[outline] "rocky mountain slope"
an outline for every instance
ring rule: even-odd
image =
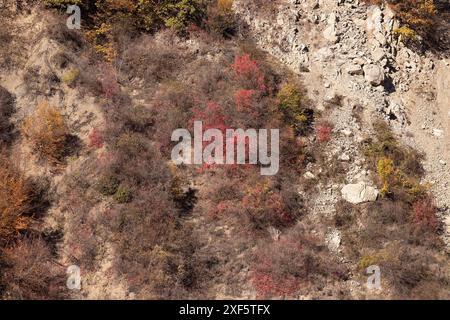
[[[115,20],[115,16],[127,19],[133,4],[115,8],[98,12],[99,26],[86,18],[82,31],[66,29],[66,13],[38,1],[7,1],[0,14],[6,26],[0,33],[0,102],[1,111],[11,104],[15,111],[2,114],[9,125],[0,125],[1,159],[35,186],[45,180],[41,207],[33,197],[32,209],[22,210],[31,222],[8,237],[0,233],[0,294],[2,298],[149,299],[252,299],[256,298],[317,299],[337,299],[448,298],[450,233],[450,123],[450,62],[445,51],[422,50],[406,45],[396,31],[402,24],[393,8],[384,4],[371,5],[359,0],[237,0],[233,1],[209,1],[204,18],[187,22],[182,32],[162,27],[134,29],[135,20]],[[179,127],[191,129],[193,121],[201,119],[212,127],[275,127],[281,129],[281,169],[275,177],[261,177],[255,167],[175,166],[170,160],[171,132]],[[42,147],[28,138],[25,124],[30,117],[40,119],[42,104],[52,106],[65,122],[67,149],[57,161],[42,158]],[[67,287],[69,265],[81,268],[81,288],[73,290]],[[367,267],[380,266],[382,288],[367,286]],[[0,201],[3,218],[9,212],[8,203]],[[5,183],[0,196],[15,189]],[[51,274],[42,282],[39,274]]]
[[[450,194],[448,170],[449,157],[448,140],[449,102],[448,83],[450,76],[450,60],[444,56],[417,53],[408,48],[394,36],[394,31],[398,26],[394,13],[389,7],[371,6],[362,6],[360,1],[288,1],[269,14],[254,15],[259,9],[243,1],[236,5],[236,9],[260,47],[279,59],[302,77],[309,91],[317,93],[318,104],[323,106],[337,95],[345,98],[344,106],[331,116],[336,125],[335,130],[341,134],[335,145],[341,147],[331,151],[334,157],[350,156],[352,164],[347,177],[349,183],[364,180],[365,173],[361,167],[357,144],[363,136],[371,134],[371,123],[380,118],[386,120],[402,140],[425,154],[426,182],[430,183],[447,226],[447,237],[450,230],[448,223]],[[364,125],[357,124],[350,111],[357,105],[363,107]]]

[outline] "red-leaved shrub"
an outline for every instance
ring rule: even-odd
[[[198,108],[192,108],[193,115],[191,119],[191,125],[196,121],[202,121],[202,125],[203,131],[210,129],[220,129],[224,134],[227,127],[226,122],[227,118],[224,114],[222,108],[219,104],[212,102],[207,103],[205,108],[202,109]]]
[[[120,89],[115,71],[108,67],[103,67],[101,71],[101,74],[99,78],[100,84],[101,84],[102,92],[106,98],[110,99],[117,95],[120,91]]]
[[[259,65],[256,61],[252,60],[249,54],[246,54],[241,56],[236,56],[232,68],[238,80],[246,84],[249,89],[258,89],[261,91],[266,91],[267,88],[265,84],[264,75],[260,69]]]
[[[413,223],[420,227],[433,232],[436,232],[438,228],[438,219],[436,215],[437,209],[431,197],[426,197],[416,201],[413,205]]]
[[[332,126],[329,122],[323,121],[325,122],[318,123],[316,126],[316,131],[317,139],[319,143],[323,143],[327,142],[331,140]]]
[[[94,149],[99,149],[103,147],[104,141],[102,134],[97,128],[93,128],[90,133],[89,136],[89,142],[88,147]]]

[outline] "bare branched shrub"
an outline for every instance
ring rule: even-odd
[[[29,214],[30,209],[31,211],[33,190],[30,181],[17,169],[13,166],[5,154],[1,154],[0,157],[0,218],[0,243],[8,242],[16,237],[22,232],[28,229],[31,222],[31,218]]]
[[[2,271],[0,275],[0,295],[5,299],[23,299],[27,300],[32,299],[62,299],[68,296],[67,288],[65,286],[65,268],[57,263],[48,245],[40,238],[26,238],[19,241],[15,246],[0,250],[0,268]]]
[[[212,1],[208,7],[207,14],[207,19],[206,24],[208,28],[213,34],[228,38],[233,36],[237,30],[237,20],[232,9],[233,4],[233,0],[218,0],[216,1]]]
[[[430,196],[417,200],[413,205],[413,216],[412,220],[414,224],[415,224],[421,229],[425,231],[436,232],[439,226],[439,221],[437,215],[437,208],[432,198]]]
[[[252,267],[252,282],[260,297],[282,297],[289,298],[295,293],[301,290],[307,290],[312,283],[316,283],[325,279],[333,280],[340,279],[345,279],[347,272],[345,267],[339,265],[329,254],[325,246],[321,244],[317,239],[307,234],[301,227],[298,227],[286,236],[282,236],[280,240],[258,250]]]
[[[10,70],[17,67],[17,65],[22,65],[24,61],[25,42],[21,34],[17,30],[14,25],[15,13],[10,10],[5,4],[5,7],[1,8],[0,14],[0,18],[2,21],[2,27],[0,31],[0,67],[5,69]]]
[[[391,253],[384,260],[380,262],[380,267],[383,271],[384,276],[389,281],[392,286],[394,299],[449,299],[448,287],[450,280],[446,271],[439,266],[439,260],[443,258],[436,254],[430,253],[428,248],[417,248],[405,246],[398,247],[398,244],[395,248],[391,248]]]
[[[187,54],[182,52],[175,46],[168,46],[157,42],[153,37],[147,36],[142,36],[139,41],[135,41],[126,48],[122,54],[123,63],[122,74],[123,78],[137,77],[145,81],[145,86],[152,86],[156,83],[169,78],[179,70],[179,66],[189,62],[189,58]]]

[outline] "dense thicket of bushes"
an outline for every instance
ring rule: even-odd
[[[68,5],[73,4],[80,6],[83,20],[83,25],[87,30],[87,39],[94,47],[97,53],[104,59],[108,61],[112,61],[116,58],[118,46],[116,41],[124,34],[131,35],[135,35],[141,32],[148,32],[152,33],[164,27],[170,28],[181,35],[185,35],[189,26],[202,24],[205,17],[207,5],[207,1],[203,0],[166,0],[162,1],[148,0],[137,1],[135,0],[123,0],[119,1],[101,0],[92,1],[82,0],[71,1],[61,0],[43,0],[43,3],[48,7],[64,10]]]
[[[15,97],[4,88],[0,86],[0,228],[0,299],[59,299],[67,297],[67,292],[65,286],[65,268],[56,262],[57,258],[53,249],[53,244],[46,240],[42,233],[39,219],[44,214],[48,204],[46,193],[48,188],[43,179],[27,177],[19,165],[19,161],[11,155],[10,149],[12,145],[14,130],[11,119],[15,111]],[[49,151],[53,150],[50,154],[55,155],[53,147],[59,136],[54,129],[55,122],[51,121],[52,117],[37,118],[30,119],[28,131],[37,145],[48,146],[45,150]],[[2,42],[2,49],[9,49],[8,44],[4,44],[5,39],[0,33],[0,42]],[[0,59],[0,65],[7,68],[12,67],[12,63],[1,64],[9,59],[4,60]]]
[[[86,30],[87,40],[92,43],[96,51],[107,61],[113,61],[116,57],[120,46],[117,42],[124,36],[136,36],[143,32],[152,34],[160,29],[169,28],[181,36],[186,36],[191,32],[205,32],[218,37],[231,38],[237,30],[237,21],[232,10],[233,0],[166,0],[162,1],[148,0],[137,1],[131,0],[112,1],[108,0],[87,1],[83,0],[70,1],[62,0],[41,0],[48,7],[63,10],[70,4],[75,4],[81,7],[83,26]]]
[[[313,109],[300,85],[286,78],[283,70],[276,72],[264,59],[260,52],[242,51],[233,46],[223,46],[224,54],[213,60],[200,59],[175,44],[165,43],[143,35],[138,41],[123,41],[127,48],[119,48],[117,57],[123,62],[120,70],[103,65],[98,73],[106,122],[104,127],[93,130],[89,136],[89,159],[79,172],[72,174],[67,180],[71,200],[64,209],[74,214],[66,231],[68,249],[73,254],[73,262],[88,270],[93,270],[99,261],[105,240],[113,241],[115,251],[114,274],[126,277],[131,290],[141,297],[176,298],[185,297],[207,297],[207,290],[214,277],[227,277],[225,268],[217,264],[221,254],[204,248],[191,226],[183,220],[192,213],[205,217],[205,223],[220,224],[228,220],[239,226],[234,233],[247,242],[256,237],[270,241],[269,227],[287,229],[306,212],[300,197],[294,190],[293,172],[301,171],[305,163],[302,152],[289,152],[296,146],[294,133],[311,134],[314,117]],[[168,162],[173,144],[170,139],[173,130],[179,128],[191,129],[194,120],[202,120],[205,127],[230,128],[281,128],[289,139],[282,141],[283,159],[281,176],[271,179],[263,179],[259,174],[259,166],[179,168],[175,170]],[[196,207],[197,192],[189,187],[188,175],[217,182],[217,186],[229,185],[235,188],[227,195],[221,189],[207,195],[206,207]],[[283,104],[276,93],[284,85],[292,89],[288,92],[304,96],[295,103],[296,119],[284,115]],[[145,104],[137,104],[121,89],[125,86],[145,89]],[[106,210],[95,211],[103,200],[109,203]],[[223,250],[232,252],[237,244],[229,243]],[[213,33],[207,42],[218,35]],[[143,79],[137,85],[134,79]],[[304,112],[306,119],[300,117]]]
[[[326,282],[341,281],[347,279],[347,272],[346,267],[342,265],[331,255],[326,247],[322,244],[301,225],[297,225],[286,235],[282,236],[279,241],[265,247],[260,247],[253,260],[251,274],[252,282],[257,290],[258,296],[262,298],[283,297],[290,297],[295,293],[300,291],[305,295],[314,286],[321,286]]]
[[[172,27],[179,31],[183,31],[190,23],[200,23],[204,15],[206,1],[202,0],[166,0],[162,1],[148,0],[139,1],[127,0],[116,1],[104,0],[89,1],[81,0],[70,1],[64,0],[42,0],[47,6],[64,9],[69,5],[78,5],[82,8],[84,17],[99,25],[105,23],[119,22],[129,24],[138,29],[149,31],[155,31],[163,26]]]
[[[44,240],[38,227],[39,223],[36,218],[43,214],[46,206],[46,199],[42,198],[41,186],[27,177],[12,163],[6,151],[2,150],[0,156],[0,285],[0,297],[4,299],[58,299],[66,297],[67,293],[65,286],[65,268],[57,264],[55,254],[51,248],[51,244]]]

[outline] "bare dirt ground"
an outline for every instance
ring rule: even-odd
[[[410,121],[410,125],[407,129],[412,135],[404,138],[406,142],[425,154],[424,164],[426,172],[426,177],[425,182],[429,183],[436,199],[437,204],[441,210],[442,219],[445,224],[445,238],[450,244],[450,172],[449,168],[450,164],[450,68],[448,61],[444,59],[436,61],[436,67],[434,72],[430,74],[425,85],[421,85],[401,97],[407,105],[408,117]]]

